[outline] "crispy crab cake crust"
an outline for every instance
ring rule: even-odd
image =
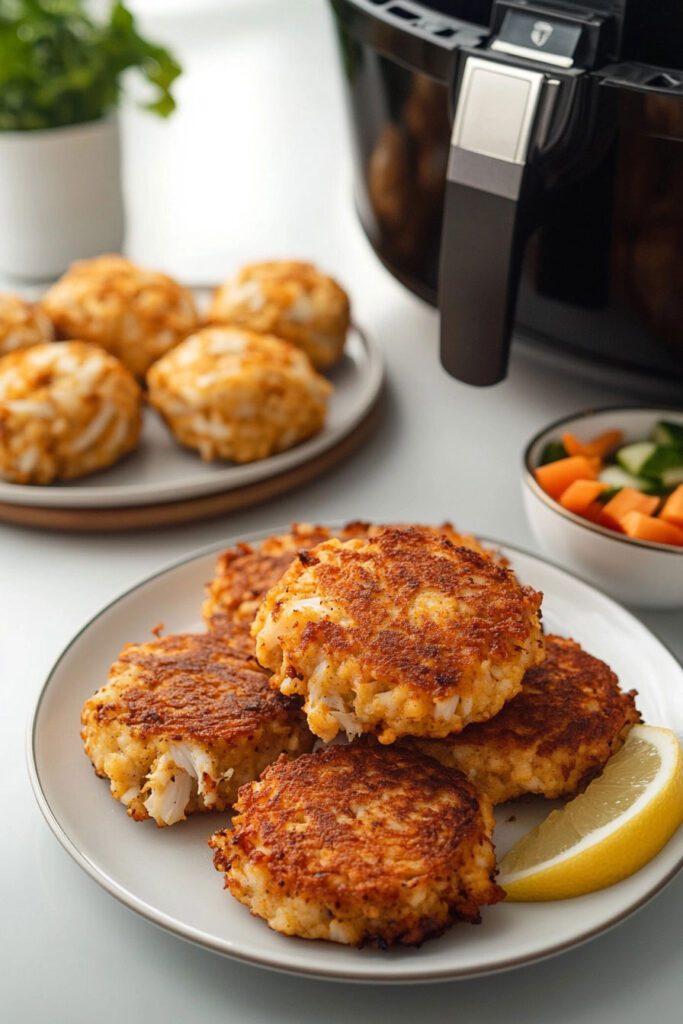
[[[173,824],[192,812],[227,809],[235,800],[239,786],[258,777],[263,768],[283,753],[294,756],[311,749],[314,741],[295,701],[284,698],[269,686],[268,678],[250,653],[253,643],[246,632],[235,630],[231,633],[169,635],[146,643],[126,645],[112,667],[108,684],[85,702],[81,715],[83,742],[98,775],[110,779],[112,796],[124,803],[130,816],[139,821],[152,816],[160,826]]]
[[[489,721],[469,726],[460,735],[440,740],[408,740],[404,742],[446,765],[463,771],[474,785],[496,804],[530,793],[541,794],[548,798],[571,797],[583,789],[603,768],[608,759],[621,747],[631,727],[642,719],[635,706],[636,691],[624,692],[619,688],[618,678],[608,665],[584,651],[572,640],[550,635],[545,638],[546,661],[526,673],[520,693]]]
[[[259,781],[241,788],[232,827],[216,833],[210,840],[216,869],[225,872],[225,885],[234,896],[277,932],[356,945],[415,945],[442,932],[458,919],[478,923],[480,906],[498,902],[505,894],[494,882],[496,866],[491,836],[494,824],[490,803],[459,773],[411,751],[363,743],[333,746],[290,762],[283,757],[265,771]]]
[[[213,580],[207,586],[207,595],[201,611],[208,628],[215,631],[233,623],[250,625],[268,591],[277,584],[300,550],[307,550],[335,536],[342,540],[375,536],[387,527],[354,520],[337,529],[305,523],[292,523],[291,533],[267,537],[255,546],[247,543],[240,543],[222,553],[218,559]],[[470,548],[504,563],[500,555],[484,546],[473,536],[459,534],[449,522],[439,526],[425,528],[446,536],[455,544]]]
[[[370,540],[329,541],[301,554],[267,595],[252,626],[259,662],[274,672],[272,683],[287,695],[302,695],[310,729],[327,742],[343,729],[350,738],[363,732],[374,732],[384,744],[404,735],[442,737],[461,730],[471,722],[490,718],[519,691],[524,672],[544,658],[540,614],[541,594],[519,584],[513,573],[485,557],[424,528],[388,528]]]
[[[296,558],[299,551],[309,549],[335,536],[345,540],[357,537],[366,537],[373,528],[368,523],[356,521],[348,523],[336,532],[320,524],[293,523],[290,533],[267,537],[255,547],[246,543],[239,543],[221,554],[217,562],[214,578],[207,587],[207,595],[201,611],[208,628],[215,631],[234,624],[250,626],[263,599]]]

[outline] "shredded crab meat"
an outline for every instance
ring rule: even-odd
[[[175,763],[196,781],[198,794],[203,797],[205,803],[208,807],[216,801],[216,794],[215,785],[209,786],[205,785],[207,778],[217,783],[213,762],[206,752],[197,746],[189,743],[182,744],[170,744],[169,753]]]
[[[216,785],[220,780],[215,777],[215,768],[209,755],[197,745],[190,743],[169,744],[169,750],[156,760],[145,780],[141,790],[131,789],[120,799],[128,804],[141,793],[148,793],[144,805],[148,813],[157,823],[171,825],[185,818],[185,812],[193,794],[197,792],[202,798],[205,806],[210,807],[216,803],[217,797]],[[222,777],[229,779],[235,771],[230,768]]]
[[[98,441],[116,414],[116,409],[112,402],[103,402],[102,406],[98,412],[82,431],[66,449],[69,454],[81,453]]]
[[[171,825],[185,818],[185,811],[190,800],[192,789],[192,777],[176,764],[169,754],[164,754],[156,762],[146,780],[144,790],[150,793],[143,803],[149,815],[158,823]]]
[[[448,699],[434,702],[434,715],[437,720],[449,720],[455,713],[460,702],[460,696],[456,694]]]

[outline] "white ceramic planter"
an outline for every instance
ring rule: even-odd
[[[121,181],[119,128],[116,115],[95,122],[44,130],[17,132],[0,132],[0,272],[13,277],[31,279],[52,278],[62,273],[72,261],[123,249],[124,211]]]

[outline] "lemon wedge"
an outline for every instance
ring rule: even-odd
[[[498,882],[505,890],[509,901],[543,901],[575,897],[612,885],[639,870],[661,850],[683,821],[683,753],[676,735],[668,729],[636,724],[631,730],[622,749],[609,760],[602,774],[589,785],[586,790],[559,810],[553,811],[547,819],[516,843],[501,861]]]

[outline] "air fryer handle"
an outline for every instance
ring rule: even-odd
[[[500,195],[449,180],[445,200],[440,268],[439,301],[441,317],[441,361],[448,373],[461,381],[480,386],[494,385],[505,377],[523,252],[522,212],[518,198]]]
[[[505,377],[524,246],[528,234],[536,191],[533,168],[527,161],[532,135],[539,123],[539,111],[543,106],[546,81],[545,74],[476,57],[468,57],[462,78],[452,136],[447,177],[442,234],[439,282],[439,303],[441,314],[441,362],[451,375],[467,383],[484,386],[497,383]]]

